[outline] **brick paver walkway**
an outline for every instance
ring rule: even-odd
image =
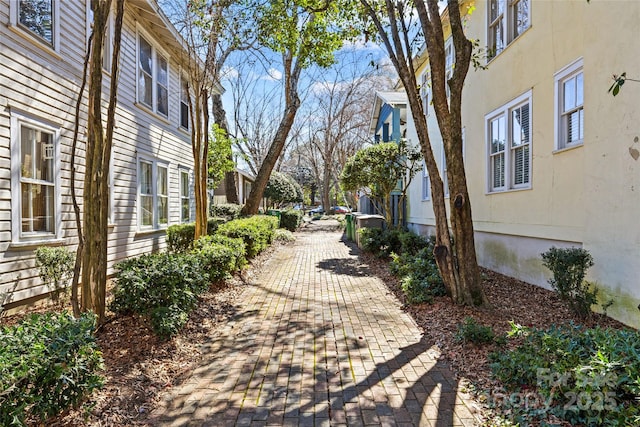
[[[239,314],[205,345],[202,362],[189,379],[165,398],[165,405],[154,414],[154,425],[183,426],[475,426],[470,397],[462,393],[447,366],[438,359],[439,352],[426,341],[412,319],[401,310],[399,303],[378,278],[370,276],[367,266],[358,261],[356,248],[341,242],[341,232],[319,230],[299,232],[295,243],[278,249],[245,291]]]

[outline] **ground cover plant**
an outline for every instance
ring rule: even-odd
[[[509,335],[518,343],[512,350],[491,353],[489,357],[493,374],[505,385],[508,398],[492,401],[509,410],[512,420],[526,425],[536,422],[543,422],[552,417],[577,425],[618,426],[629,425],[640,425],[640,349],[640,333],[629,329],[591,328],[573,324],[552,327],[547,329],[531,328],[513,324]]]
[[[104,384],[101,374],[103,360],[94,336],[95,324],[95,316],[86,314],[77,319],[65,312],[60,313],[33,314],[17,324],[0,328],[0,368],[0,426],[18,426],[39,424],[62,412],[78,406],[85,397]]]

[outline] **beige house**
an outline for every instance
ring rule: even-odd
[[[12,292],[10,301],[14,303],[38,297],[47,291],[39,279],[34,259],[34,249],[43,245],[63,245],[75,250],[77,236],[70,189],[70,162],[76,100],[82,78],[83,61],[92,20],[88,0],[64,1],[60,0],[34,1],[0,0],[0,176],[0,294]],[[182,39],[160,10],[155,0],[127,0],[123,27],[120,72],[118,76],[109,75],[113,33],[113,21],[107,35],[104,78],[105,91],[111,78],[118,78],[118,100],[112,157],[108,261],[111,272],[114,263],[127,257],[160,249],[165,246],[165,231],[168,225],[192,220],[194,210],[192,194],[193,166],[187,92],[181,59],[188,57]],[[79,171],[76,182],[81,194],[84,134],[80,134],[78,155]],[[85,123],[86,115],[83,111],[80,123]]]
[[[240,204],[245,204],[248,197],[251,191],[251,188],[255,178],[251,173],[240,169],[235,169],[234,173],[236,190]],[[213,191],[212,197],[210,199],[213,204],[222,204],[227,203],[226,192],[225,193],[226,177],[220,183]]]
[[[640,1],[506,0],[465,1],[463,12],[472,5],[476,9],[465,18],[467,36],[487,47],[486,70],[470,68],[463,94],[463,117],[465,162],[476,233],[477,251],[480,265],[546,288],[550,273],[542,264],[540,254],[550,247],[583,247],[592,254],[595,264],[589,271],[588,280],[596,282],[604,301],[614,300],[608,315],[640,328],[640,127],[640,83],[628,82],[616,98],[607,92],[612,83],[612,75],[624,72],[631,78],[640,78],[640,39],[637,28],[640,17]],[[411,229],[426,234],[435,226],[426,171],[421,179],[415,180],[410,191],[408,222]],[[446,170],[438,129],[430,99],[428,68],[425,61],[418,74],[436,157],[442,170]],[[450,39],[446,44],[448,71],[455,67],[453,46]],[[407,139],[418,141],[409,113]]]

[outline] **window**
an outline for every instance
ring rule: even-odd
[[[531,123],[530,114],[531,104],[529,92],[487,116],[488,158],[489,180],[488,188],[490,192],[495,192],[530,187],[531,177]]]
[[[180,170],[180,192],[181,214],[181,222],[185,223],[190,221],[190,211],[189,178],[189,172],[185,170]]]
[[[556,74],[555,79],[556,109],[556,149],[562,149],[577,146],[582,144],[584,139],[584,115],[583,104],[584,100],[582,59],[579,59]]]
[[[424,115],[427,116],[429,115],[430,91],[430,73],[427,69],[421,76],[420,94],[421,96],[423,108]]]
[[[489,0],[488,15],[488,32],[487,36],[488,44],[487,58],[491,59],[501,52],[504,48],[526,30],[530,25],[530,0]]]
[[[14,241],[29,240],[55,237],[59,230],[59,161],[58,130],[25,117],[13,116],[11,130],[12,134],[11,151],[12,180],[12,231]]]
[[[423,161],[422,182],[422,200],[430,200],[430,183],[426,162]]]
[[[169,75],[168,60],[149,42],[140,34],[138,40],[138,101],[150,109],[154,112],[168,118],[168,81]]]
[[[452,77],[455,63],[455,48],[453,44],[453,39],[450,37],[445,44],[445,83],[446,95],[448,99],[450,96],[450,90],[448,82]]]
[[[111,66],[114,31],[112,18],[110,15],[107,20],[106,30],[103,42],[103,62],[102,66],[104,71],[110,73],[111,71]],[[91,6],[92,1],[87,2],[87,32],[86,36],[88,44],[92,30],[94,19],[93,12]]]
[[[165,227],[168,223],[168,166],[151,160],[141,159],[139,162],[139,224],[142,229]]]
[[[24,30],[36,40],[43,43],[57,51],[59,47],[59,43],[58,36],[59,32],[58,13],[58,0],[16,0],[10,2],[11,10],[11,24]]]
[[[188,81],[183,75],[181,83],[180,109],[180,123],[181,127],[187,130],[189,129],[189,103],[190,105],[189,96],[189,88]]]

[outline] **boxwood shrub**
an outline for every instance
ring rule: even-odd
[[[168,252],[178,253],[187,252],[192,249],[195,233],[195,223],[188,223],[184,224],[178,224],[172,225],[167,228],[166,239]],[[220,217],[213,217],[208,219],[207,224],[207,234],[211,235],[215,233],[219,225],[227,221],[226,218]]]
[[[222,217],[230,220],[239,218],[242,207],[242,205],[228,203],[226,204],[219,204],[211,205],[210,210],[210,215],[214,217]]]
[[[281,211],[280,218],[280,228],[284,228],[292,232],[297,230],[300,226],[302,222],[303,214],[301,210],[289,209],[287,210]]]
[[[234,220],[221,225],[218,229],[218,234],[234,238],[242,238],[246,246],[247,258],[252,258],[265,249],[271,244],[273,237],[274,231],[278,226],[279,221],[277,217],[271,216],[258,215]]]
[[[3,327],[0,331],[0,411],[0,425],[7,426],[11,425],[21,426],[29,424],[37,425],[46,424],[46,420],[72,407],[76,407],[94,390],[103,386],[103,379],[99,372],[103,369],[103,359],[94,339],[95,316],[87,314],[75,320],[69,313],[34,314],[14,326]]]
[[[234,238],[218,234],[213,234],[215,235],[204,236],[197,240],[194,245],[194,249],[196,252],[200,252],[209,245],[221,245],[225,247],[230,251],[231,257],[228,264],[224,268],[226,273],[233,273],[243,268],[247,264],[246,253],[246,246],[242,238]]]

